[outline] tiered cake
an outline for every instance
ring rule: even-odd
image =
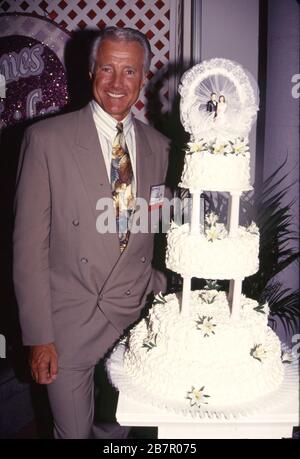
[[[189,189],[192,197],[192,210],[190,223],[182,225],[172,224],[168,234],[168,244],[166,260],[167,267],[183,276],[183,294],[157,295],[147,316],[130,331],[124,355],[124,370],[143,394],[143,399],[165,408],[197,410],[202,409],[228,409],[256,401],[278,389],[283,379],[283,369],[280,340],[268,326],[268,304],[261,305],[241,293],[243,279],[258,271],[259,231],[254,222],[248,227],[239,226],[239,201],[241,193],[250,189],[250,157],[247,138],[258,107],[253,84],[240,66],[224,59],[214,59],[194,67],[184,75],[180,89],[182,98],[181,113],[183,124],[191,134],[191,141],[188,145],[180,186]],[[211,213],[201,218],[200,194],[204,191],[227,192],[229,200],[227,226],[219,222],[219,216]],[[218,114],[209,112],[206,103],[212,93],[222,93],[228,104],[227,114],[218,124]],[[191,292],[191,277],[209,279],[206,289]],[[229,293],[218,291],[216,279],[228,279],[230,283]]]

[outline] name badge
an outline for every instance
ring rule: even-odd
[[[150,199],[149,206],[150,210],[161,207],[163,204],[164,197],[165,191],[165,185],[163,184],[159,184],[161,185],[155,185],[151,187]]]

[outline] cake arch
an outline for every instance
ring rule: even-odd
[[[179,92],[181,96],[180,109],[181,121],[186,131],[192,135],[192,140],[198,140],[202,138],[209,139],[219,138],[224,139],[240,137],[243,138],[247,137],[256,118],[259,102],[259,93],[257,85],[253,77],[239,64],[233,61],[222,58],[214,58],[196,65],[183,74],[179,88]],[[207,111],[207,105],[210,99],[212,93],[216,94],[217,100],[221,96],[225,97],[226,111],[219,114]]]

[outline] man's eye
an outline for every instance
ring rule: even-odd
[[[100,66],[100,70],[103,72],[107,72],[105,73],[111,72],[111,68],[106,66],[102,66],[101,68]]]
[[[136,72],[132,69],[127,69],[126,73],[129,75],[134,75],[135,73]]]

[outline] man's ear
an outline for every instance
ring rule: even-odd
[[[89,70],[89,77],[91,81],[93,77],[93,75]]]

